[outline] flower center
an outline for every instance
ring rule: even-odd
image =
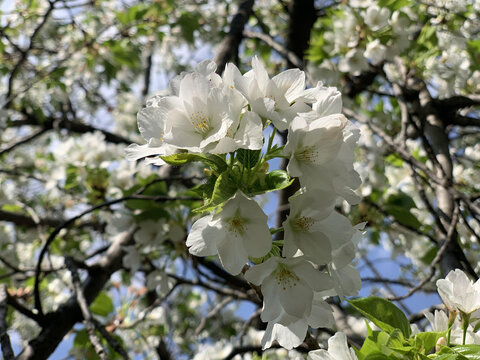
[[[296,152],[296,158],[300,161],[314,162],[315,159],[319,157],[319,152],[315,146],[306,146],[301,150]]]
[[[196,132],[197,132],[203,135],[207,134],[210,130],[210,122],[208,118],[203,111],[195,111],[197,112],[192,112],[190,115],[190,121]]]
[[[278,102],[277,102],[275,97],[272,95],[266,95],[265,97],[270,99],[273,100],[274,104],[274,110],[276,111],[278,107]]]
[[[242,235],[245,233],[246,227],[245,225],[248,223],[248,219],[241,217],[239,212],[238,210],[232,218],[227,219],[227,227],[228,231],[232,232],[235,236]]]
[[[278,264],[277,268],[274,273],[274,277],[277,282],[277,285],[281,286],[283,290],[287,290],[287,287],[291,288],[297,285],[297,282],[301,280],[300,279],[296,274],[289,269],[289,267],[283,264]]]
[[[309,217],[301,216],[299,216],[290,222],[292,226],[293,229],[298,232],[308,232],[313,224],[316,222],[313,218]]]

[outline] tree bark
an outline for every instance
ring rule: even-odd
[[[443,227],[443,229],[437,226],[435,232],[439,247],[447,241],[447,229],[449,228],[455,208],[455,200],[453,195],[449,190],[453,185],[453,166],[450,151],[449,140],[446,126],[435,109],[432,105],[432,99],[427,89],[423,86],[420,90],[419,95],[420,108],[423,113],[424,129],[424,133],[430,145],[436,160],[434,164],[436,177],[441,180],[440,184],[433,184],[437,202],[437,207]],[[458,236],[455,229],[452,238],[453,240],[448,243],[447,248],[440,262],[441,271],[443,276],[447,276],[448,272],[457,268],[462,269],[468,273],[474,278],[478,279],[477,275],[469,262],[466,258],[457,240]]]
[[[287,38],[287,50],[292,52],[303,62],[305,52],[308,48],[312,29],[316,19],[316,13],[313,0],[291,0],[288,6],[290,17]],[[281,209],[277,216],[277,227],[281,227],[289,213],[289,209],[282,206],[288,204],[288,198],[292,196],[300,187],[299,181],[295,181],[292,185],[281,191],[280,190],[278,204]],[[283,144],[287,141],[288,132],[286,131],[281,133]],[[285,170],[288,164],[288,159],[282,159],[281,168]],[[295,64],[287,60],[288,67],[291,68],[295,67]],[[278,236],[283,236],[283,233],[279,233]]]
[[[238,49],[243,37],[243,31],[246,24],[253,11],[254,0],[245,0],[240,3],[238,11],[231,23],[230,30],[219,46],[214,60],[217,65],[217,69],[216,72],[220,75],[222,74],[227,63],[233,59],[238,58]]]

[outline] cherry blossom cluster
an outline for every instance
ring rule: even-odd
[[[425,315],[431,326],[433,331],[440,332],[447,332],[447,344],[480,344],[480,334],[478,334],[478,322],[480,315],[480,280],[473,282],[461,269],[456,269],[449,272],[445,278],[436,281],[437,290],[449,313],[436,309],[434,313],[426,313]]]
[[[246,280],[260,287],[264,301],[261,319],[268,324],[262,343],[263,348],[269,348],[275,340],[288,350],[303,343],[308,327],[330,327],[334,322],[331,309],[325,300],[327,296],[348,296],[356,294],[360,287],[360,275],[351,263],[355,256],[356,242],[361,225],[354,227],[346,217],[334,209],[339,200],[355,205],[359,199],[354,191],[362,182],[353,167],[354,151],[360,132],[341,112],[342,106],[341,94],[334,88],[319,83],[313,88],[306,88],[305,73],[298,69],[290,69],[270,78],[263,63],[256,56],[252,62],[252,69],[243,75],[235,65],[228,63],[222,77],[215,73],[216,64],[208,60],[197,65],[193,72],[184,73],[170,82],[170,95],[152,97],[138,115],[138,127],[147,144],[142,145],[132,144],[127,150],[127,157],[132,160],[146,158],[149,163],[160,165],[165,163],[180,164],[171,160],[177,155],[189,160],[189,154],[198,154],[194,157],[216,165],[205,173],[214,177],[215,185],[213,192],[206,196],[204,209],[210,212],[193,223],[186,241],[190,254],[197,256],[218,256],[223,267],[233,275],[244,274]],[[279,229],[269,229],[267,216],[252,196],[290,186],[290,178],[299,178],[300,188],[289,200],[290,213]],[[272,173],[268,173],[268,159],[280,157],[289,159],[286,175],[289,181],[284,185],[271,185]],[[285,146],[273,144],[274,132],[289,130]],[[263,131],[274,130],[267,142]],[[284,235],[273,242],[273,233]],[[246,156],[254,161],[245,161]]]

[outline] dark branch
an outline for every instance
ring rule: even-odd
[[[469,126],[480,127],[480,119],[468,116],[457,114],[453,120],[451,122],[452,125],[465,126]]]
[[[52,226],[58,226],[64,222],[62,219],[54,218],[40,218],[38,223],[31,217],[18,213],[6,211],[0,209],[0,221],[4,221],[13,223],[19,226],[23,226],[32,227],[39,225]]]
[[[254,0],[245,0],[240,3],[238,11],[231,23],[230,30],[219,46],[214,60],[217,64],[217,68],[216,72],[221,75],[223,72],[227,63],[233,59],[238,58],[238,49],[243,37],[243,30],[250,16],[251,16],[254,3]]]
[[[55,311],[45,315],[45,325],[39,335],[31,341],[17,360],[42,360],[47,359],[57,346],[76,323],[82,321],[83,317],[77,301],[76,295],[72,295],[68,301],[63,304]],[[114,241],[105,255],[89,268],[89,276],[83,284],[82,288],[87,304],[91,304],[110,278],[111,275],[122,267],[123,247],[130,244],[133,240],[133,230],[118,238]]]
[[[15,127],[28,125],[33,126],[41,126],[44,130],[59,129],[65,129],[71,132],[81,134],[98,131],[102,133],[105,137],[106,141],[118,144],[130,144],[134,142],[120,135],[115,134],[106,130],[97,128],[91,125],[85,124],[79,121],[71,121],[64,119],[48,119],[42,122],[33,115],[29,114],[24,114],[28,117],[26,119],[22,120],[13,121],[10,125],[11,127]]]
[[[48,130],[44,128],[42,128],[18,141],[4,149],[3,148],[0,152],[0,156],[9,152],[13,150],[17,147],[21,145],[25,144],[35,139],[43,134]]]

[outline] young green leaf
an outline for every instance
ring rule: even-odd
[[[224,171],[217,179],[213,191],[212,196],[204,205],[198,208],[193,210],[193,212],[198,213],[210,211],[223,203],[229,199],[235,194],[238,189],[237,182],[234,176],[231,171]]]
[[[99,293],[99,294],[92,304],[90,305],[90,309],[92,313],[102,316],[106,316],[112,312],[114,311],[114,306],[113,302],[110,297],[103,291]]]
[[[377,326],[388,333],[393,333],[395,329],[399,329],[406,338],[410,337],[411,333],[410,324],[402,311],[391,302],[385,299],[377,297],[368,297],[366,298],[357,299],[349,301],[349,302],[353,307],[369,319]]]
[[[261,151],[259,150],[238,149],[236,153],[238,161],[246,168],[252,169],[258,162],[260,158]]]
[[[437,344],[438,339],[444,336],[445,336],[445,332],[423,332],[415,335],[415,346],[418,351],[427,354],[433,349],[434,349],[436,344]]]
[[[220,156],[212,154],[190,153],[181,153],[165,156],[161,156],[162,160],[163,160],[168,164],[176,166],[198,161],[203,163],[208,166],[213,170],[220,173],[226,170],[227,166],[225,162]]]

